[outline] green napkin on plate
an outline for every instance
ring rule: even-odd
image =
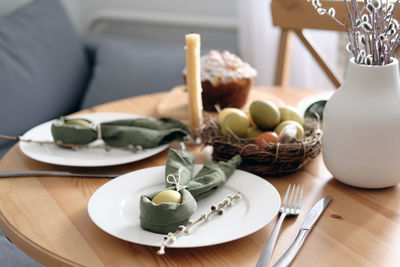
[[[191,181],[186,184],[186,188],[193,196],[196,200],[200,200],[210,195],[216,191],[219,187],[226,183],[228,179],[233,173],[238,166],[240,165],[242,160],[240,155],[237,155],[227,162],[221,161],[217,163],[211,162],[207,162],[195,177]]]
[[[182,189],[180,192],[182,196],[182,200],[181,203],[171,203],[169,202],[157,204],[151,201],[155,195],[159,193],[160,191],[141,196],[140,201],[140,224],[142,228],[156,233],[167,234],[167,233],[176,231],[179,225],[186,225],[191,217],[195,212],[197,208],[197,202],[188,190]]]
[[[92,123],[90,120],[79,118],[73,119],[69,119],[65,117],[60,117],[62,118],[57,119],[52,123],[51,128],[51,132],[54,140],[57,141],[68,144],[72,144],[85,145],[90,143],[97,139],[98,134],[96,129],[92,127]]]
[[[142,228],[152,232],[164,234],[175,231],[179,225],[187,225],[190,218],[197,209],[197,201],[210,195],[223,185],[241,163],[241,159],[240,155],[235,156],[227,162],[220,162],[216,163],[210,162],[206,163],[196,176],[192,179],[194,160],[193,155],[183,150],[170,149],[167,159],[165,177],[167,189],[175,190],[176,186],[168,187],[173,184],[167,179],[173,173],[176,182],[180,181],[178,187],[186,187],[179,190],[182,196],[181,203],[176,203],[168,202],[156,204],[152,201],[153,197],[163,190],[141,196],[140,201],[140,224]]]
[[[61,117],[53,122],[51,126],[51,132],[54,140],[69,144],[78,144],[85,145],[95,141],[99,136],[107,145],[117,147],[140,146],[143,148],[151,148],[177,140],[183,140],[189,137],[190,131],[184,124],[177,120],[170,118],[155,119],[145,118],[118,120],[101,123],[100,127],[96,126],[89,120],[77,118],[70,119],[65,117]]]
[[[186,151],[184,145],[182,145],[182,149],[178,150],[171,148],[168,152],[165,171],[165,175],[166,179],[170,175],[179,179],[179,184],[182,186],[186,185],[192,178],[193,169],[194,163],[194,155]],[[174,184],[166,180],[166,187],[174,186]]]

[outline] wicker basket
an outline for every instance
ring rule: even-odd
[[[282,143],[270,143],[262,147],[255,145],[252,140],[240,138],[232,135],[227,137],[222,135],[218,124],[215,118],[209,117],[206,121],[201,130],[201,135],[204,145],[211,145],[213,148],[213,159],[217,161],[221,160],[225,161],[238,154],[242,156],[243,161],[239,168],[264,177],[276,176],[280,176],[294,172],[302,168],[308,160],[316,157],[321,152],[321,140],[322,132],[317,121],[313,119],[306,118],[304,125],[305,133],[304,138],[290,143],[280,144]]]

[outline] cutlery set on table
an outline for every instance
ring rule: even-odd
[[[289,184],[280,208],[279,210],[280,216],[278,221],[270,235],[270,236],[266,244],[256,265],[256,267],[264,267],[269,265],[274,248],[283,222],[286,216],[297,216],[300,212],[304,187],[299,185],[293,185]],[[307,214],[295,239],[291,245],[281,257],[273,266],[276,267],[280,267],[289,266],[301,248],[305,240],[312,228],[324,211],[332,199],[332,196],[328,196],[321,199],[316,203],[313,206]]]

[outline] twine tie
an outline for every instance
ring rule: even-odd
[[[181,190],[186,188],[186,186],[181,186],[180,183],[182,168],[179,168],[178,171],[178,179],[176,179],[175,175],[171,174],[169,174],[166,178],[167,182],[171,184],[175,185],[176,189],[177,192],[181,191]],[[172,179],[172,180],[170,179],[171,177]]]

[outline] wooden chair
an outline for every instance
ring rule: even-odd
[[[345,29],[334,21],[327,15],[320,16],[309,1],[305,0],[272,0],[271,5],[271,9],[273,25],[281,28],[278,56],[276,66],[275,81],[275,85],[284,87],[288,86],[290,75],[290,67],[292,40],[294,33],[298,37],[308,50],[334,85],[335,87],[339,87],[343,80],[326,60],[323,54],[318,51],[310,38],[306,38],[303,33],[303,29],[315,29],[322,30],[345,31]],[[335,17],[349,26],[349,21],[343,0],[320,0],[323,7],[327,9],[331,7],[335,8],[336,13]],[[395,16],[398,20],[400,11],[397,7],[395,12]],[[364,0],[360,0],[359,6],[362,7],[364,4]]]

